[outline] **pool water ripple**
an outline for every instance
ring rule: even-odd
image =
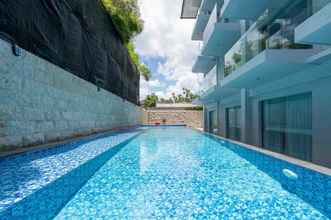
[[[150,129],[129,143],[102,166],[61,210],[55,219],[299,219],[329,219],[331,215],[331,178],[325,175],[249,150],[230,142],[220,140],[210,136],[185,128],[156,128]],[[293,180],[285,177],[281,171],[286,168],[292,170],[299,175],[299,180]]]
[[[38,216],[45,216],[44,220],[55,214],[50,212],[55,211],[60,205],[58,201],[65,202],[70,194],[75,192],[74,188],[66,185],[74,186],[76,184],[70,184],[61,178],[66,177],[74,176],[70,173],[77,169],[76,177],[84,178],[88,177],[88,169],[80,172],[78,168],[108,151],[119,144],[128,140],[139,134],[139,130],[125,132],[117,132],[109,134],[98,135],[92,138],[72,142],[68,144],[64,144],[48,150],[40,150],[0,159],[0,168],[1,172],[0,179],[0,219],[23,219],[32,218]],[[56,191],[60,195],[61,199],[52,199],[52,193],[56,195]],[[61,190],[53,187],[55,186],[62,185]],[[48,215],[41,212],[48,209]],[[51,204],[54,204],[54,209],[50,208]],[[54,200],[48,203],[49,198]],[[42,201],[37,200],[42,199]]]

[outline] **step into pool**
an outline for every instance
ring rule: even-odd
[[[4,159],[0,163],[0,168],[5,170],[5,178],[0,176],[0,219],[199,219],[331,219],[331,177],[246,148],[234,143],[183,127],[150,127],[142,129],[102,136],[90,141],[60,147],[56,149],[34,152]],[[16,180],[7,173],[13,171],[15,164],[19,164],[22,177]],[[33,171],[34,175],[24,174],[28,171]],[[89,155],[89,160],[84,159],[85,155]],[[20,161],[25,161],[24,167]],[[48,169],[43,167],[48,163]]]

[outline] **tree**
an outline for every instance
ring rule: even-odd
[[[160,98],[159,102],[165,104],[169,104],[173,103],[172,99],[171,98],[167,99],[163,98]]]
[[[171,98],[167,99],[161,98],[160,101],[162,103],[192,103],[195,99],[199,98],[199,95],[193,93],[190,89],[184,88],[183,89],[181,94],[176,95],[176,93],[172,93],[172,94]]]
[[[154,107],[156,107],[156,103],[158,102],[158,96],[153,93],[151,95],[147,95],[146,99],[144,100],[144,104],[143,104],[145,108]]]
[[[184,97],[184,102],[190,103],[194,100],[200,97],[198,95],[193,93],[190,89],[184,88],[183,89],[183,94],[185,98]]]

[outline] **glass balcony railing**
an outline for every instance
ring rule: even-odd
[[[204,45],[206,45],[210,38],[215,28],[216,23],[218,22],[217,13],[217,7],[216,4],[211,14],[205,29],[203,35],[203,45],[202,50],[204,47]]]
[[[321,10],[323,8],[330,3],[331,3],[331,0],[312,0],[311,4],[311,8],[312,14],[314,14]]]
[[[248,62],[266,49],[312,49],[314,45],[296,44],[294,38],[295,28],[312,15],[321,9],[326,5],[331,2],[331,0],[302,0],[296,1],[290,0],[285,3],[281,4],[278,2],[266,10],[261,16],[248,30],[241,38],[228,52],[225,56],[225,76],[227,76]]]
[[[202,96],[209,92],[209,91],[217,85],[217,70],[216,66],[207,74],[206,75],[203,81],[201,86],[201,90],[200,95]]]

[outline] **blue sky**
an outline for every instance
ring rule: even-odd
[[[182,0],[139,0],[139,4],[142,18],[144,21],[144,30],[135,40],[136,49],[143,62],[149,66],[152,72],[152,77],[150,81],[141,80],[141,99],[144,99],[147,94],[155,93],[161,97],[169,97],[173,92],[180,93],[183,87],[191,89],[195,92],[199,92],[199,85],[202,80],[202,74],[195,74],[191,72],[192,66],[199,51],[199,42],[194,42],[190,40],[195,20],[184,20],[180,19],[180,15]]]

